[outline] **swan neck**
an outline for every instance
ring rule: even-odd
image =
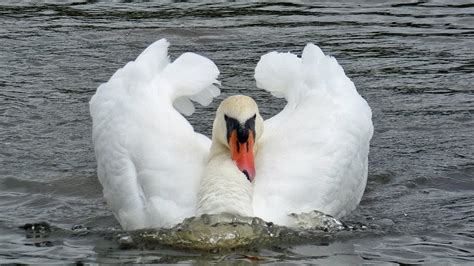
[[[209,161],[210,161],[218,157],[225,156],[229,158],[230,158],[230,152],[228,148],[224,145],[220,143],[213,140],[212,144],[211,145],[209,156]]]

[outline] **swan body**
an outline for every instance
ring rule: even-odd
[[[223,101],[217,111],[213,126],[212,140],[196,132],[182,114],[190,115],[195,110],[191,100],[207,105],[220,93],[216,86],[219,70],[209,59],[187,52],[171,63],[167,55],[168,41],[160,40],[150,46],[135,60],[116,72],[107,83],[102,84],[90,101],[90,109],[93,122],[93,138],[98,167],[98,174],[107,203],[124,229],[129,230],[154,227],[170,227],[190,216],[228,212],[246,216],[255,216],[283,225],[293,225],[294,221],[288,214],[317,210],[339,218],[354,209],[360,201],[366,184],[369,143],[373,132],[370,108],[334,58],[327,56],[315,45],[307,44],[301,58],[289,53],[270,53],[262,57],[256,68],[255,76],[258,87],[267,90],[277,97],[284,97],[288,103],[280,113],[264,122],[254,100],[245,96],[233,96]]]

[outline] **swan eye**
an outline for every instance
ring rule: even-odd
[[[226,115],[224,115],[225,121],[226,121],[227,137],[227,142],[229,142],[231,135],[233,130],[239,130],[240,126],[240,125],[239,121],[233,118]]]
[[[252,131],[253,131],[254,135],[254,138],[256,138],[257,134],[256,136],[255,128],[256,114],[255,114],[245,122],[245,126],[244,127]]]

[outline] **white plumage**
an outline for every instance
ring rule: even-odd
[[[355,208],[360,201],[366,184],[367,174],[369,144],[373,131],[370,108],[366,102],[357,92],[353,83],[345,74],[342,68],[333,57],[327,56],[315,45],[309,43],[305,48],[301,58],[289,53],[280,53],[272,52],[263,56],[257,65],[255,75],[257,86],[266,90],[279,97],[284,97],[288,102],[286,106],[279,114],[265,121],[263,136],[259,146],[260,150],[256,157],[257,177],[255,181],[253,205],[254,213],[261,218],[281,224],[292,224],[287,214],[305,212],[316,210],[338,217],[344,216]]]
[[[168,41],[160,40],[151,45],[135,60],[116,72],[108,82],[101,85],[89,103],[93,122],[93,138],[98,167],[98,176],[102,185],[105,199],[123,228],[128,230],[149,227],[170,227],[185,218],[194,215],[197,193],[202,172],[204,168],[211,143],[208,138],[195,132],[187,120],[173,108],[172,103],[184,113],[191,114],[194,108],[188,98],[196,99],[205,104],[220,93],[214,85],[219,72],[214,63],[208,59],[192,53],[183,54],[170,64],[167,53]]]
[[[190,114],[195,110],[191,100],[207,105],[220,93],[216,86],[219,70],[209,59],[192,53],[184,53],[171,64],[167,55],[168,42],[160,40],[151,45],[135,60],[116,72],[108,82],[101,85],[91,100],[90,109],[93,121],[93,137],[98,166],[98,176],[104,190],[104,197],[123,228],[127,230],[151,227],[169,227],[195,214],[225,211],[249,214],[284,225],[292,224],[287,214],[317,210],[339,217],[354,209],[359,202],[366,184],[368,148],[373,129],[370,108],[357,92],[354,85],[334,58],[325,56],[317,46],[308,43],[301,58],[289,53],[270,53],[263,56],[257,66],[255,76],[258,86],[278,97],[285,97],[288,103],[282,112],[263,123],[257,121],[255,156],[256,175],[254,183],[249,182],[226,153],[225,146],[211,148],[210,139],[195,132],[190,124],[177,110],[184,114]],[[246,117],[259,109],[239,107],[235,116]],[[214,130],[219,139],[223,139],[221,130]],[[203,205],[198,203],[198,192]]]

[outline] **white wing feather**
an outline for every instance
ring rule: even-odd
[[[107,83],[100,85],[90,102],[90,109],[93,122],[93,138],[98,167],[98,176],[102,185],[105,199],[123,228],[127,230],[152,227],[168,227],[180,222],[186,217],[193,216],[196,208],[196,197],[201,176],[210,147],[210,140],[201,134],[195,133],[192,126],[173,106],[186,115],[192,114],[194,107],[189,98],[203,104],[208,104],[221,92],[213,84],[217,83],[218,70],[214,63],[208,59],[192,53],[184,53],[171,64],[167,54],[168,42],[163,39],[152,44],[139,55],[137,59],[116,72]]]
[[[263,56],[256,67],[255,74],[257,86],[266,90],[278,97],[285,97],[288,103],[280,113],[264,122],[264,130],[256,159],[257,174],[254,189],[254,213],[260,217],[281,224],[291,224],[287,214],[318,210],[336,217],[341,217],[356,207],[362,196],[366,184],[369,144],[373,130],[370,107],[358,93],[352,81],[345,75],[344,71],[334,58],[327,56],[315,45],[309,43],[305,48],[301,58],[289,53],[272,52]]]

